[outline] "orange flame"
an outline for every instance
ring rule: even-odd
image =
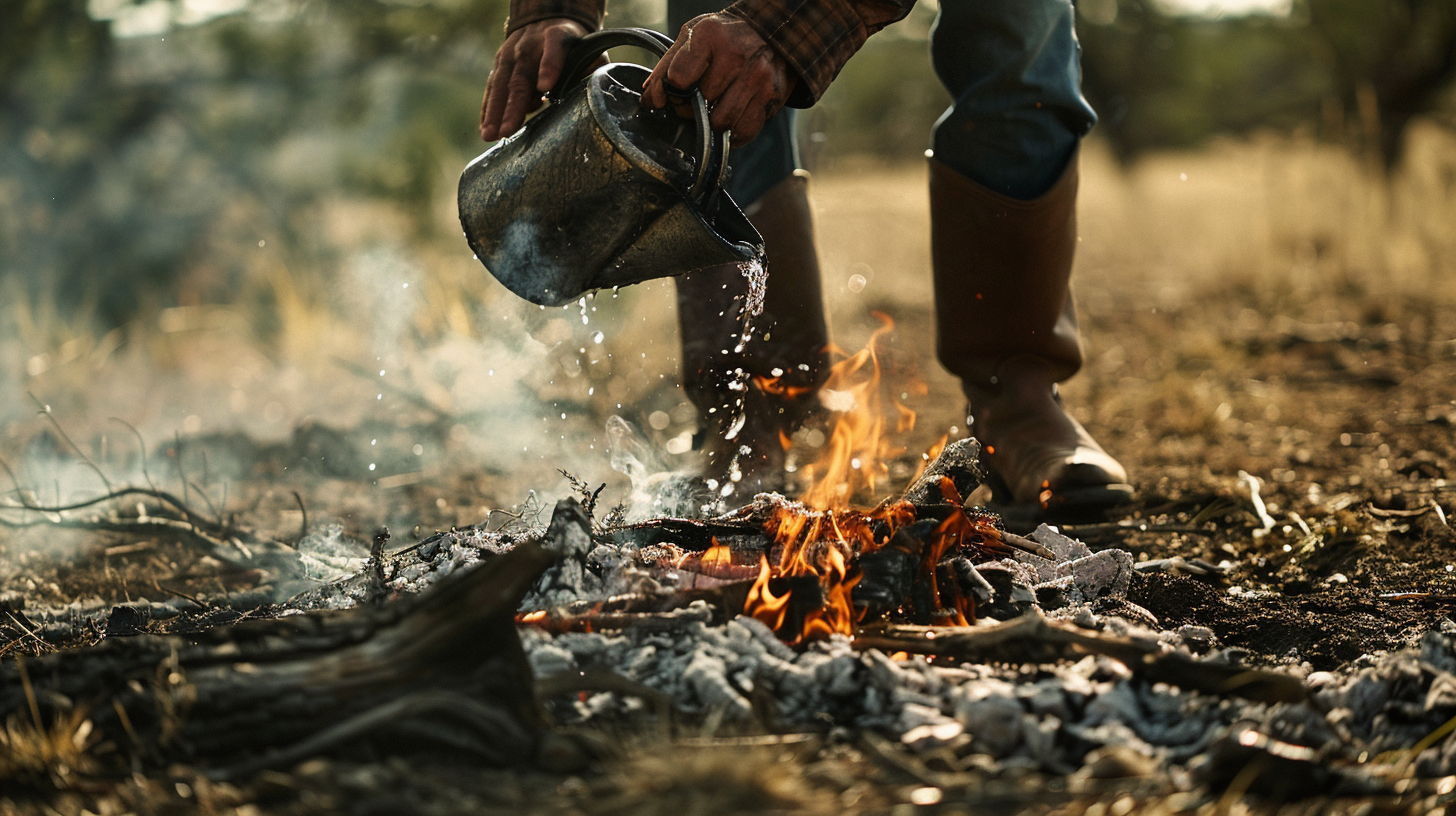
[[[807,639],[821,638],[836,633],[851,634],[858,619],[853,606],[851,592],[862,576],[857,574],[846,578],[848,571],[845,559],[837,547],[828,549],[829,571],[821,577],[825,593],[825,604],[820,608],[812,611],[806,615],[802,638]]]
[[[728,546],[720,543],[715,535],[711,540],[712,544],[710,548],[702,553],[701,562],[704,567],[721,566],[728,566],[732,564],[732,555]]]
[[[769,585],[772,572],[767,555],[762,556],[760,574],[750,589],[745,606],[745,613],[765,624],[776,632],[782,629],[788,608],[789,593],[779,596],[773,595]]]
[[[821,393],[823,401],[839,414],[823,453],[816,462],[804,469],[810,485],[800,500],[807,506],[820,510],[848,508],[853,497],[862,490],[873,492],[877,484],[888,472],[887,461],[903,452],[903,448],[894,448],[885,437],[885,399],[881,391],[881,368],[877,345],[894,327],[893,320],[885,314],[875,312],[882,324],[871,336],[864,349],[841,360],[833,366]],[[895,426],[896,432],[905,433],[914,428],[915,412],[892,398],[897,420]],[[836,348],[830,351],[843,355]]]
[[[745,613],[767,624],[786,639],[809,640],[837,633],[852,634],[862,612],[855,609],[851,592],[861,578],[853,559],[884,546],[899,528],[915,520],[917,510],[907,501],[885,503],[870,511],[851,508],[854,497],[872,492],[888,473],[888,461],[904,452],[887,440],[887,407],[894,410],[893,432],[902,434],[914,429],[915,412],[882,392],[878,344],[894,327],[888,315],[876,314],[882,323],[862,351],[836,362],[824,387],[824,400],[838,415],[824,451],[814,464],[803,468],[810,484],[798,504],[784,503],[772,509],[764,529],[773,538],[774,559],[766,555],[745,604]],[[958,491],[949,479],[942,479],[941,491],[955,510],[938,526],[925,549],[921,570],[930,583],[944,622],[965,625],[975,618],[975,599],[966,597],[953,581],[940,588],[936,573],[942,558],[957,547],[1005,548],[990,518],[965,514]],[[825,599],[821,608],[806,613],[801,633],[782,631],[788,616],[790,593],[775,597],[768,584],[774,576],[817,576]],[[779,380],[761,379],[756,386],[771,393],[787,393]],[[945,436],[922,459],[921,472],[946,444]],[[918,381],[904,389],[923,396],[927,388]]]

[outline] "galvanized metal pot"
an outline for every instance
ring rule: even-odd
[[[577,41],[568,53],[566,68],[546,107],[517,132],[472,161],[463,171],[458,192],[459,213],[467,240],[481,262],[508,289],[531,302],[547,306],[563,305],[590,291],[676,275],[719,264],[747,261],[761,250],[762,238],[720,186],[727,166],[728,138],[710,129],[706,104],[699,93],[694,98],[695,121],[691,123],[669,112],[649,111],[640,105],[640,90],[650,71],[635,64],[613,63],[580,76],[607,48],[633,44],[663,55],[672,40],[642,28],[597,31]]]

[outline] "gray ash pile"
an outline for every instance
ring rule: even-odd
[[[813,511],[774,494],[759,495],[750,505],[710,518],[598,523],[573,499],[560,502],[547,526],[509,531],[457,530],[433,536],[384,563],[298,597],[296,607],[340,606],[421,592],[450,573],[492,560],[526,541],[541,541],[557,558],[520,605],[517,628],[544,698],[559,723],[616,727],[661,718],[665,705],[697,724],[741,730],[814,731],[850,738],[870,732],[954,769],[1132,774],[1160,771],[1177,783],[1225,785],[1257,758],[1263,771],[1243,783],[1276,795],[1375,792],[1400,773],[1433,776],[1456,773],[1456,752],[1439,729],[1456,715],[1456,624],[1411,637],[1412,648],[1374,654],[1333,671],[1316,671],[1297,654],[1262,654],[1222,641],[1210,627],[1187,622],[1164,627],[1180,587],[1199,586],[1190,598],[1214,593],[1215,568],[1191,570],[1179,558],[1139,563],[1126,550],[1090,547],[1046,525],[1024,538],[1001,530],[993,517],[959,502],[977,478],[974,441],[952,446],[899,500],[858,515]]]

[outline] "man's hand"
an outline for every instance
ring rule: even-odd
[[[766,121],[784,105],[796,80],[785,62],[752,27],[738,18],[720,12],[696,17],[683,26],[674,44],[659,62],[644,85],[644,103],[654,108],[664,108],[670,101],[663,81],[678,89],[698,88],[711,105],[710,121],[715,130],[730,130],[735,145],[746,143],[758,134]]]
[[[586,36],[588,29],[577,21],[564,18],[552,18],[527,24],[511,33],[497,52],[482,103],[480,123],[481,140],[490,141],[510,135],[520,128],[528,114],[541,106],[543,95],[555,85],[564,66],[566,41]]]

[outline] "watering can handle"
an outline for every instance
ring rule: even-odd
[[[642,28],[622,28],[594,32],[572,42],[567,53],[564,68],[560,78],[547,97],[554,101],[564,97],[569,89],[574,86],[596,58],[611,48],[623,46],[635,46],[652,52],[661,58],[671,46],[674,40],[662,33]],[[707,103],[701,92],[695,90],[693,96],[697,138],[697,174],[688,194],[696,201],[706,201],[717,188],[707,189],[710,182],[720,183],[727,162],[726,145],[723,134],[715,133],[711,128]],[[717,178],[710,178],[710,161],[715,152],[719,157]]]

